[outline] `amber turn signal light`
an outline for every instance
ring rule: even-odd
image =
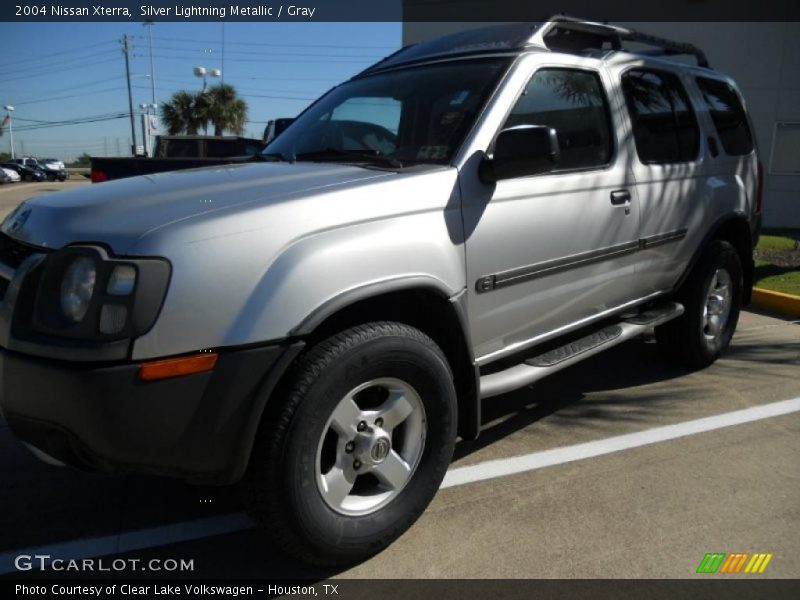
[[[218,357],[218,353],[203,353],[198,355],[155,361],[141,364],[139,371],[139,379],[146,381],[151,381],[211,371],[215,367]]]

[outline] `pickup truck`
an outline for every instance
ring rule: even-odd
[[[504,25],[462,33],[404,48],[322,96],[266,147],[259,162],[140,177],[41,196],[20,205],[0,226],[0,406],[12,432],[44,461],[104,472],[145,472],[223,485],[241,482],[247,510],[277,546],[311,563],[340,564],[362,560],[385,548],[417,520],[437,492],[450,464],[457,436],[469,441],[480,435],[482,406],[636,336],[653,334],[665,358],[696,369],[709,366],[727,349],[750,294],[761,211],[762,173],[746,107],[733,79],[709,67],[702,50],[624,28],[557,17],[545,23]],[[649,44],[647,53],[623,50],[627,42]],[[696,65],[670,59],[679,53],[696,58]]]
[[[246,162],[262,150],[265,144],[261,140],[234,136],[157,136],[153,158],[143,157],[119,158],[91,157],[91,182],[96,183],[138,175],[208,166]]]

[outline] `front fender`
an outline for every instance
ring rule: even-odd
[[[431,287],[446,297],[452,297],[464,288],[464,251],[451,243],[440,214],[419,214],[359,225],[315,235],[298,241],[283,252],[267,271],[226,333],[228,343],[247,343],[239,340],[275,339],[308,333],[325,318],[340,308],[370,295],[412,287]]]
[[[160,317],[151,331],[133,344],[134,361],[200,350],[263,343],[301,335],[337,306],[372,292],[422,283],[451,298],[466,286],[461,214],[454,169],[399,177],[388,184],[372,185],[279,203],[244,214],[222,215],[206,222],[186,223],[175,229],[165,228],[136,251],[168,257],[173,265],[173,277]]]

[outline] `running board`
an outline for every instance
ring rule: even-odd
[[[533,383],[558,371],[635,337],[654,327],[678,317],[684,313],[684,306],[673,301],[650,309],[594,332],[584,337],[537,356],[531,357],[521,363],[502,371],[480,377],[480,398],[487,398],[505,393]]]

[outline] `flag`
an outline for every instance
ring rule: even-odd
[[[0,137],[1,135],[2,137],[5,126],[10,122],[10,115],[7,114],[0,124]]]

